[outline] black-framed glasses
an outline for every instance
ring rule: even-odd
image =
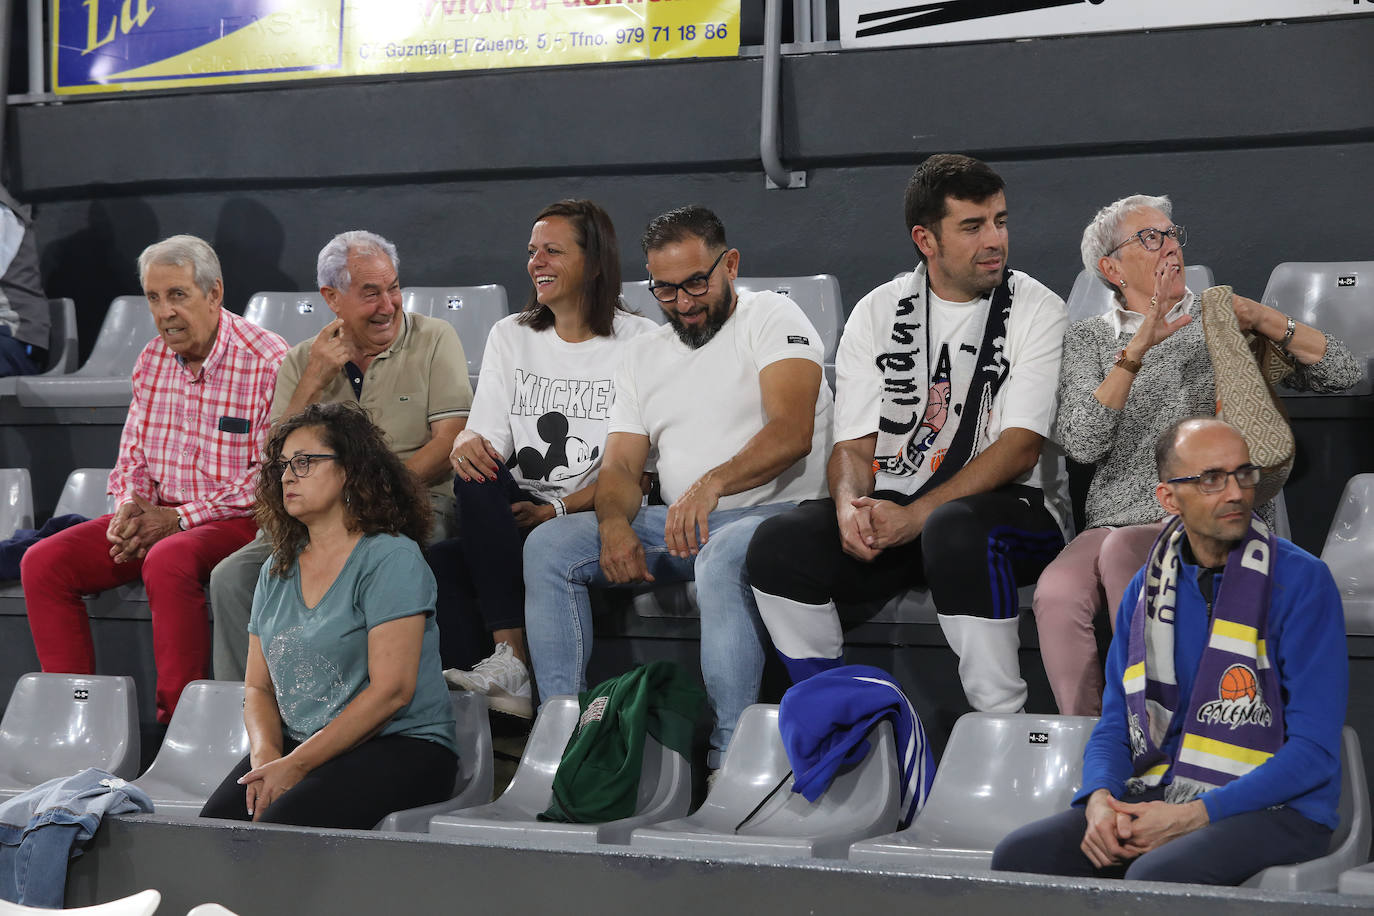
[[[1166,482],[1171,484],[1188,483],[1195,484],[1200,492],[1208,494],[1218,493],[1225,489],[1228,477],[1234,476],[1238,485],[1245,489],[1252,489],[1258,485],[1263,469],[1252,464],[1245,464],[1231,471],[1226,471],[1219,469],[1208,469],[1197,475],[1170,478]]]
[[[1148,251],[1158,251],[1163,247],[1165,238],[1171,238],[1175,240],[1180,248],[1186,246],[1187,232],[1185,227],[1178,225],[1172,225],[1166,229],[1160,229],[1151,227],[1140,230],[1128,237],[1108,252],[1109,256],[1133,240],[1139,241],[1143,248]]]
[[[312,473],[315,462],[327,460],[337,460],[338,456],[334,454],[322,453],[302,453],[285,460],[279,460],[270,464],[270,469],[279,478],[289,467],[296,478],[307,478]]]
[[[706,272],[694,275],[679,283],[672,283],[650,279],[649,287],[655,298],[661,302],[670,303],[677,299],[679,289],[693,297],[699,297],[705,295],[710,289],[710,278],[716,268],[729,249],[725,249],[716,258]]]

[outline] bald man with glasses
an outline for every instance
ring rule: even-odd
[[[1102,714],[1085,751],[1082,787],[1069,810],[1016,830],[994,853],[993,870],[1237,886],[1265,867],[1304,861],[1326,854],[1339,817],[1342,735],[1348,683],[1343,611],[1336,583],[1323,562],[1275,534],[1253,510],[1261,471],[1251,462],[1244,438],[1226,422],[1207,417],[1177,421],[1160,435],[1154,452],[1159,476],[1154,495],[1170,518],[1121,602],[1108,659]]]

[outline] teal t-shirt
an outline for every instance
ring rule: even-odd
[[[256,587],[248,632],[259,637],[286,734],[302,742],[334,719],[368,684],[368,632],[377,625],[416,614],[426,615],[416,690],[410,703],[400,709],[381,731],[382,735],[402,735],[434,741],[457,753],[454,741],[455,724],[440,661],[438,629],[434,619],[436,582],[416,543],[403,536],[376,534],[361,537],[334,582],[314,608],[307,608],[302,596],[298,562],[294,562],[286,579],[271,575],[272,559],[263,564]]]

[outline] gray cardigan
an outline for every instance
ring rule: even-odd
[[[1158,435],[1177,419],[1215,412],[1214,376],[1203,335],[1199,301],[1195,298],[1190,311],[1193,321],[1150,350],[1132,384],[1124,409],[1111,409],[1100,403],[1093,394],[1113,367],[1116,355],[1131,339],[1130,332],[1117,336],[1104,316],[1080,320],[1069,327],[1065,337],[1059,384],[1055,437],[1071,460],[1096,465],[1085,503],[1086,528],[1146,524],[1160,520],[1165,514],[1153,495],[1157,479],[1153,450]],[[1324,392],[1344,390],[1359,382],[1363,372],[1348,349],[1339,341],[1326,334],[1327,348],[1322,360],[1310,366],[1299,365],[1285,384],[1296,389]]]

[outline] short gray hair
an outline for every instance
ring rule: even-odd
[[[317,259],[317,285],[322,288],[327,287],[342,291],[349,289],[351,280],[347,264],[350,254],[387,256],[393,267],[399,272],[399,260],[395,244],[379,235],[365,230],[351,230],[338,234],[321,249]]]
[[[1119,290],[1109,282],[1098,266],[1098,261],[1120,244],[1119,235],[1122,223],[1130,214],[1143,209],[1156,209],[1172,220],[1172,204],[1168,196],[1155,196],[1136,194],[1118,200],[1101,209],[1084,230],[1081,242],[1081,256],[1085,269],[1096,275],[1100,281],[1119,296]]]
[[[147,246],[138,257],[137,264],[141,286],[145,285],[147,272],[150,267],[156,265],[182,267],[191,266],[193,273],[193,282],[205,294],[210,294],[216,283],[222,280],[222,272],[220,262],[213,248],[201,238],[186,234],[173,236]]]

